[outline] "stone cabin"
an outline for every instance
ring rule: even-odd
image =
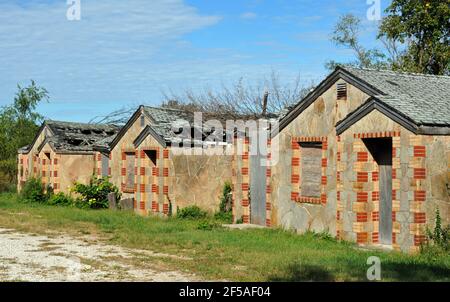
[[[114,125],[98,125],[47,120],[43,123],[33,141],[30,145],[20,149],[18,155],[18,190],[20,191],[27,179],[31,177],[40,177],[45,185],[49,185],[53,188],[55,192],[63,192],[68,193],[74,182],[88,183],[94,172],[94,146],[98,143],[104,140],[110,139],[116,135],[120,128]]]
[[[244,222],[276,226],[303,232],[307,231],[328,232],[337,238],[352,241],[362,245],[378,245],[405,251],[415,251],[424,240],[426,227],[434,228],[435,212],[439,208],[444,225],[450,223],[450,187],[450,77],[339,67],[324,80],[281,119],[278,130],[271,133],[272,139],[267,141],[268,152],[266,159],[272,164],[265,168],[254,161],[259,157],[249,156],[250,141],[248,137],[241,140],[244,150],[243,155],[233,157],[233,212],[235,220],[241,218]]]
[[[196,205],[212,212],[218,211],[220,195],[226,181],[231,181],[231,156],[201,154],[205,149],[220,151],[230,147],[230,144],[221,144],[209,143],[205,140],[206,136],[211,134],[207,127],[193,127],[193,114],[185,111],[158,107],[140,106],[117,135],[108,143],[97,147],[96,164],[99,174],[108,175],[113,183],[120,188],[124,198],[133,198],[135,211],[143,215],[151,213],[158,214],[168,214],[171,208],[174,214],[177,209],[192,205]],[[178,131],[186,126],[189,131],[185,141]],[[198,140],[192,140],[190,136],[195,132],[200,135]],[[187,145],[190,152],[199,152],[192,154],[186,154],[182,152]]]

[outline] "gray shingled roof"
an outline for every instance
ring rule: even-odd
[[[69,152],[91,152],[97,144],[104,144],[114,137],[121,128],[115,125],[77,123],[58,121],[48,120],[43,123],[51,130],[52,134],[46,141],[48,141],[56,151]]]
[[[186,121],[192,124],[193,122],[193,115],[192,113],[181,110],[158,107],[143,106],[145,113],[153,119],[152,128],[156,133],[166,140],[171,140],[175,135],[172,128],[176,126],[180,121]]]
[[[439,76],[376,70],[370,69],[361,69],[345,67],[343,69],[381,92],[376,98],[412,120],[418,125],[450,125],[450,76]]]

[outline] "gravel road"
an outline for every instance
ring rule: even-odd
[[[66,235],[41,235],[21,233],[14,230],[0,228],[0,281],[122,281],[201,281],[197,276],[179,271],[167,270],[164,266],[164,259],[171,258],[178,258],[183,261],[192,261],[191,259],[143,250],[128,249],[116,246],[104,244],[88,236],[74,238]]]

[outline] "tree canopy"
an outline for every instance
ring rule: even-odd
[[[15,184],[15,180],[17,173],[17,150],[22,147],[31,143],[36,133],[43,118],[40,114],[35,111],[40,102],[49,98],[47,90],[39,86],[32,80],[30,85],[25,87],[18,85],[18,90],[11,105],[5,106],[0,109],[0,191],[7,189],[13,184]]]
[[[382,42],[384,49],[367,49],[360,43],[361,19],[351,14],[344,15],[340,18],[332,34],[331,40],[338,45],[353,50],[356,60],[351,62],[343,63],[332,61],[325,64],[331,70],[337,65],[348,65],[360,67],[396,70],[429,74],[444,75],[450,74],[450,0],[393,0],[389,7],[385,10],[386,15],[379,25],[377,38]]]

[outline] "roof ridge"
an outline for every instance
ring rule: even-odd
[[[185,112],[189,112],[189,111],[181,109],[171,108],[163,107],[159,106],[161,107],[154,106],[142,105],[142,107],[147,108],[162,110],[173,111]]]
[[[91,123],[79,122],[75,122],[56,120],[50,119],[46,119],[42,122],[45,123],[55,123],[72,124],[76,124],[88,126],[99,127],[112,127],[110,126],[118,127],[120,127],[116,125],[111,123],[112,124],[106,123]]]
[[[450,79],[450,76],[446,75],[440,75],[428,74],[409,72],[401,71],[397,71],[386,69],[365,68],[352,67],[348,67],[346,66],[341,68],[351,71],[352,70],[358,70],[365,71],[382,73],[395,75],[404,76],[413,76],[424,77],[437,78],[441,78]]]

